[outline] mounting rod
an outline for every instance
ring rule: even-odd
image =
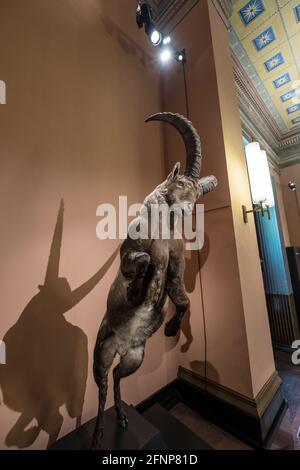
[[[252,210],[247,210],[247,206],[243,205],[242,206],[243,217],[244,223],[248,223],[248,213],[250,213],[261,212],[261,213],[264,218],[265,212],[266,212],[268,216],[268,220],[272,219],[271,218],[270,209],[268,205],[264,205],[264,201],[263,201],[258,204],[255,204]]]

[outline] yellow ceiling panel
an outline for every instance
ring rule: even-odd
[[[294,118],[296,120],[292,121],[292,120],[286,123],[287,127],[290,129],[297,128],[295,127],[299,126],[300,122],[300,114]]]
[[[295,34],[300,31],[300,21],[298,17],[300,14],[300,0],[291,0],[282,8],[281,12],[284,23],[289,37],[293,36]]]
[[[297,71],[296,65],[292,65],[281,72],[278,76],[270,78],[270,79],[265,81],[264,84],[271,96],[275,95],[279,96],[283,94],[288,91],[291,87],[292,83],[299,79],[298,69]]]
[[[231,18],[231,23],[234,29],[238,36],[242,39],[263,23],[273,14],[277,11],[277,7],[276,0],[239,0],[234,4],[233,14]]]
[[[281,8],[285,6],[286,4],[290,2],[290,0],[278,0],[279,5]]]
[[[299,125],[299,121],[298,117],[300,113],[300,101],[297,97],[292,99],[285,103],[285,107],[281,107],[279,110],[281,116],[283,120],[288,127],[293,127],[297,125]]]
[[[285,112],[287,108],[292,106],[296,102],[300,101],[300,87],[299,90],[299,94],[298,96],[298,91],[296,85],[295,87],[293,83],[291,83],[289,87],[283,92],[278,93],[280,94],[275,94],[272,98],[279,112]]]
[[[253,66],[258,74],[253,79],[256,89],[265,101],[267,91],[269,95],[266,104],[279,128],[285,132],[295,128],[300,129],[300,0],[235,0],[231,20],[231,25],[234,33],[232,45],[238,59],[249,75],[254,77]],[[244,47],[236,47],[237,41]]]
[[[299,122],[297,125],[297,121],[296,123],[290,119],[286,119],[288,120],[284,120],[285,123],[288,128],[291,129],[297,126],[298,124],[299,127]]]
[[[264,81],[274,77],[280,75],[282,71],[291,65],[294,64],[294,60],[289,43],[285,41],[281,46],[265,56],[259,61],[255,63],[256,68],[262,80]]]
[[[247,52],[250,59],[255,62],[268,53],[277,48],[283,43],[287,41],[287,36],[279,13],[276,13],[271,19],[266,22],[258,28],[243,40],[242,43]]]
[[[295,57],[296,61],[300,62],[300,32],[298,33],[290,39],[291,46],[293,50]],[[299,1],[300,3],[300,0]]]
[[[296,102],[290,102],[290,104],[285,107],[280,109],[280,113],[285,121],[289,122],[290,121],[291,121],[299,114],[300,110],[299,108],[300,104],[300,100],[296,100]]]

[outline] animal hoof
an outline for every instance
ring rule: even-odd
[[[128,420],[126,416],[122,416],[124,417],[118,419],[118,425],[124,429],[126,429],[128,425]]]
[[[91,450],[101,450],[101,444],[103,436],[103,431],[101,431],[99,435],[93,437],[92,445],[91,446]]]
[[[93,451],[101,450],[101,446],[100,444],[96,445],[98,444],[92,444],[91,449]]]
[[[164,334],[168,337],[173,337],[177,335],[180,328],[180,321],[175,321],[171,319],[165,326]]]

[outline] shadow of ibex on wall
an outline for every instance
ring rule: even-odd
[[[160,121],[170,123],[182,136],[186,150],[186,165],[184,174],[180,174],[180,164],[176,163],[166,180],[157,186],[154,191],[145,198],[139,214],[130,224],[127,237],[120,248],[120,267],[108,295],[107,309],[100,326],[94,351],[94,376],[98,389],[99,398],[98,413],[92,444],[93,450],[101,447],[104,430],[104,410],[108,385],[108,373],[117,354],[120,358],[120,363],[113,369],[115,408],[119,425],[126,429],[128,422],[122,406],[120,384],[121,380],[136,372],[143,362],[146,342],[161,326],[165,317],[165,305],[168,296],[176,307],[174,315],[165,325],[165,336],[176,336],[180,328],[181,321],[190,304],[184,284],[184,238],[176,236],[176,217],[170,217],[169,222],[161,220],[153,208],[163,207],[169,211],[176,206],[177,214],[192,215],[194,207],[198,198],[214,190],[217,186],[217,179],[212,175],[200,179],[200,174],[202,158],[200,138],[196,130],[188,119],[178,114],[164,112],[150,116],[146,121]],[[165,228],[169,228],[169,236],[164,236]],[[156,230],[152,231],[153,227],[157,222]]]
[[[88,361],[87,338],[83,331],[66,320],[64,314],[78,304],[98,283],[109,269],[117,254],[118,248],[103,266],[87,281],[76,289],[72,290],[66,278],[59,277],[59,266],[63,227],[64,206],[62,201],[60,207],[51,246],[44,284],[39,287],[39,292],[32,298],[23,311],[16,324],[9,329],[4,338],[7,350],[6,365],[0,367],[0,386],[2,390],[4,404],[14,411],[21,413],[18,419],[9,432],[6,438],[6,445],[22,448],[31,446],[43,429],[49,436],[48,447],[56,441],[64,419],[59,408],[65,404],[69,416],[76,419],[76,425],[80,425],[86,385]]]

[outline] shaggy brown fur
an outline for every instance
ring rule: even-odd
[[[155,204],[177,205],[181,211],[190,214],[198,197],[214,189],[218,185],[214,176],[199,179],[195,178],[195,172],[190,176],[191,168],[196,169],[190,163],[189,175],[179,175],[180,166],[178,162],[165,181],[156,188],[145,200],[140,214],[129,227],[129,234],[121,248],[121,266],[108,294],[107,310],[100,327],[94,352],[94,377],[99,389],[99,405],[97,421],[92,445],[92,449],[99,449],[103,432],[103,416],[107,392],[107,376],[115,356],[119,353],[120,361],[113,371],[115,407],[119,424],[123,427],[127,427],[127,419],[122,409],[120,390],[120,380],[136,371],[142,365],[146,341],[162,325],[164,318],[164,307],[168,295],[176,307],[176,312],[170,321],[165,325],[165,335],[174,337],[179,331],[181,319],[190,305],[184,286],[184,243],[182,239],[174,239],[175,222],[170,220],[170,239],[162,239],[162,225],[160,225],[158,239],[145,238],[132,239],[130,235],[132,229],[147,227],[149,232],[150,209]],[[189,126],[197,138],[196,132],[184,117],[163,112],[163,117],[168,123],[169,116],[176,121],[176,127],[183,135],[184,131],[177,124]],[[186,147],[191,144],[185,139]],[[201,171],[198,165],[197,172]]]

